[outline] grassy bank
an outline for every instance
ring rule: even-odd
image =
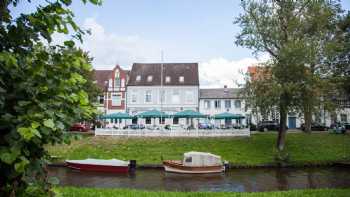
[[[136,159],[139,164],[161,164],[161,156],[167,159],[181,159],[184,152],[191,151],[201,151],[214,153],[222,156],[222,158],[234,164],[251,166],[263,164],[270,164],[275,162],[275,154],[276,156],[275,144],[277,136],[276,133],[259,133],[251,136],[242,138],[238,137],[206,138],[146,138],[106,137],[88,137],[73,141],[70,145],[64,145],[48,146],[47,148],[50,154],[55,156],[59,156],[62,160],[69,159],[101,158],[105,159],[116,158],[127,160]],[[345,159],[350,160],[350,135],[340,135],[324,133],[315,133],[311,134],[297,133],[289,133],[287,136],[286,147],[286,151],[289,155],[289,163],[299,165],[306,163],[321,164]]]
[[[68,197],[106,197],[131,197],[135,196],[142,197],[202,197],[297,197],[301,196],[308,197],[345,197],[349,196],[350,189],[326,189],[304,190],[296,190],[276,192],[265,192],[247,193],[225,192],[161,192],[143,191],[123,189],[106,189],[84,188],[65,187],[61,187],[55,189],[59,196]]]

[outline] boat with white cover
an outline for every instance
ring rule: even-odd
[[[190,152],[184,153],[184,157],[182,161],[180,160],[165,160],[164,159],[163,164],[165,171],[169,172],[182,173],[189,173],[193,174],[206,173],[219,173],[225,171],[225,167],[222,161],[220,156],[209,153],[201,152],[195,152],[194,151]]]
[[[95,159],[87,158],[89,159],[81,160],[66,160],[65,162],[67,167],[74,169],[81,170],[89,171],[110,172],[121,173],[125,173],[129,172],[130,162],[116,159],[102,160],[104,159]]]

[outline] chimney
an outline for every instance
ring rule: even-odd
[[[227,85],[224,85],[224,93],[227,94],[228,92]]]

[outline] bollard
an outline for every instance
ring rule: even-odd
[[[136,168],[136,160],[130,160],[129,163],[129,171],[131,172],[135,172]]]

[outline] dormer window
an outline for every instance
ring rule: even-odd
[[[147,82],[152,82],[153,78],[152,74],[151,76],[150,74],[147,78]]]
[[[137,83],[138,82],[141,81],[141,75],[137,75],[136,78]]]
[[[179,82],[182,83],[184,82],[184,76],[180,76],[179,78]]]
[[[171,77],[170,76],[166,76],[165,81],[166,83],[170,83],[171,79]]]

